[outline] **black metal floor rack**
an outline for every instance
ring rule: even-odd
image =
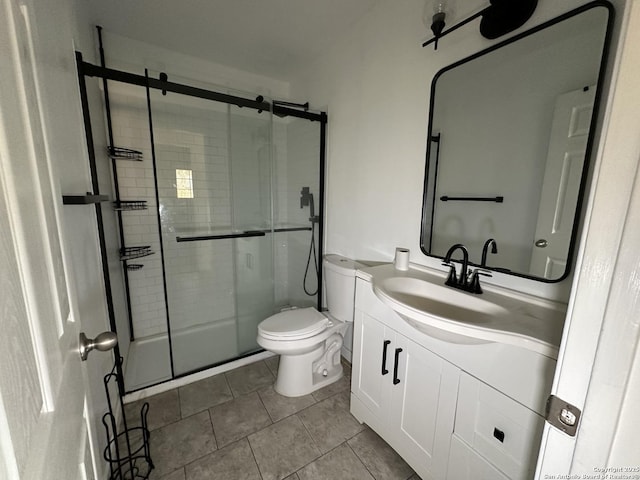
[[[114,365],[112,371],[103,378],[109,411],[103,415],[102,420],[106,430],[107,438],[107,445],[104,451],[104,458],[110,466],[109,480],[127,480],[148,479],[154,465],[151,458],[149,442],[150,435],[147,420],[149,405],[146,401],[141,408],[139,416],[139,422],[136,426],[128,427],[122,399],[122,392],[118,391],[123,382],[118,382],[118,365],[122,363],[122,357]],[[122,426],[119,430],[113,408],[112,397],[112,391],[118,392],[117,396],[122,416]]]

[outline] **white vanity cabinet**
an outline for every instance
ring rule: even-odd
[[[459,369],[365,313],[357,310],[354,328],[354,348],[351,409],[356,417],[373,428],[412,465],[420,465],[419,473],[426,478],[445,478],[448,441],[453,426],[459,374]]]
[[[546,357],[532,356],[515,347],[505,347],[498,344],[455,344],[432,338],[412,327],[374,295],[370,282],[357,278],[352,369],[351,412],[358,420],[367,424],[392,446],[424,480],[505,479],[532,479],[544,421],[541,415],[551,384],[555,360]]]

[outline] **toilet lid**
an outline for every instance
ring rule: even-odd
[[[330,320],[324,315],[313,307],[308,308],[288,310],[279,313],[267,318],[258,325],[259,334],[266,338],[286,340],[292,340],[306,338],[310,337],[319,333],[326,329],[330,324]]]

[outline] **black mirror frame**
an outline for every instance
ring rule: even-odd
[[[556,279],[548,279],[512,271],[506,272],[498,268],[482,267],[494,271],[546,283],[556,283],[565,279],[569,274],[574,261],[576,242],[585,196],[591,164],[591,159],[601,103],[601,98],[609,56],[609,52],[615,15],[615,8],[608,0],[594,0],[506,40],[480,51],[439,70],[431,82],[426,148],[426,153],[420,238],[420,248],[423,254],[430,257],[443,259],[444,257],[429,253],[425,244],[425,235],[431,236],[431,226],[433,222],[433,209],[426,208],[430,201],[428,187],[431,149],[434,142],[432,138],[433,114],[436,83],[439,77],[446,72],[463,64],[524,38],[593,8],[602,7],[608,9],[608,16],[596,88],[593,112],[591,120],[585,155],[585,160],[581,178],[572,230],[567,257],[567,264],[563,275]],[[479,266],[470,261],[470,265]]]

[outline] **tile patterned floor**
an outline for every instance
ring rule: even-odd
[[[277,356],[146,399],[150,405],[148,419],[151,432],[150,440],[152,456],[156,467],[151,476],[151,480],[372,480],[420,480],[408,465],[374,432],[364,425],[358,423],[349,412],[350,366],[345,363],[345,377],[334,384],[306,396],[295,398],[283,397],[274,391],[273,384],[277,370]],[[142,401],[127,405],[125,409],[130,425],[135,423]]]

